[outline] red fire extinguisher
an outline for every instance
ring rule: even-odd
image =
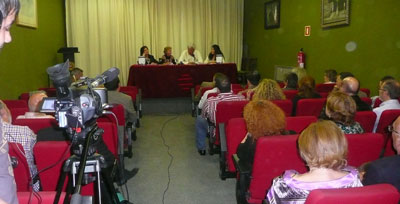
[[[303,49],[302,47],[298,53],[297,57],[298,67],[303,68],[305,67],[305,52],[304,54]]]

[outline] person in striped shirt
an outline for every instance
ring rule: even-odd
[[[201,115],[198,116],[195,123],[196,133],[196,144],[198,151],[200,155],[205,155],[206,151],[206,145],[205,141],[209,127],[209,122],[215,124],[215,114],[216,108],[218,103],[222,101],[238,101],[245,100],[245,96],[234,94],[231,90],[231,84],[229,78],[226,76],[216,79],[216,86],[219,90],[219,94],[215,97],[210,97],[206,102],[203,107]],[[211,130],[211,136],[214,136],[214,132]]]

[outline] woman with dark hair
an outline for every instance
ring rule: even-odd
[[[315,98],[321,98],[320,94],[318,94],[315,90],[315,80],[310,76],[306,76],[302,78],[301,78],[299,82],[298,94],[292,99],[293,107],[292,112],[292,116],[295,116],[296,113],[297,103],[300,99]]]
[[[224,63],[225,62],[223,53],[222,52],[219,46],[215,44],[213,46],[212,44],[211,50],[209,54],[206,58],[204,62],[205,64],[209,63],[207,64],[214,64],[216,63],[216,59],[217,55],[221,55],[222,57],[222,63]]]
[[[149,54],[149,50],[147,46],[142,46],[140,49],[140,56],[145,57],[146,61],[146,64],[158,64],[158,63],[154,57],[154,56]]]

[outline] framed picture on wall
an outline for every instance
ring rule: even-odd
[[[264,28],[266,29],[279,28],[280,26],[280,0],[273,0],[266,2],[264,5],[265,19]]]
[[[37,23],[37,0],[20,0],[21,7],[19,12],[17,20],[17,24],[23,26],[35,28],[37,28],[38,24]]]
[[[320,0],[322,1],[321,10],[321,26],[324,28],[335,26],[344,25],[349,25],[350,17],[350,0]]]

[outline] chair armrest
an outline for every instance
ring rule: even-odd
[[[225,123],[219,123],[219,131],[220,141],[220,145],[221,153],[226,152],[227,150],[226,138],[225,127]]]
[[[239,157],[238,158],[237,154],[234,154],[232,155],[234,164],[236,169],[239,173],[241,175],[249,175],[251,172],[251,168],[247,165],[243,165],[245,164],[241,163]]]

